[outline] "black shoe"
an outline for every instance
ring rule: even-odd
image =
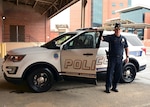
[[[107,89],[103,92],[110,93],[110,91],[111,90]]]
[[[115,92],[119,92],[118,89],[116,89],[112,88],[111,90]]]

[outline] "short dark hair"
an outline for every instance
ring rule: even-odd
[[[115,23],[114,29],[115,28],[116,29],[121,28],[121,24],[119,23]]]

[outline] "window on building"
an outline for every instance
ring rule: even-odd
[[[113,7],[117,6],[116,5],[113,1],[112,6]]]
[[[25,40],[25,26],[23,25],[10,25],[10,42],[24,42]]]
[[[132,6],[131,5],[131,1],[133,0],[128,0],[128,7]]]
[[[123,7],[125,5],[122,3],[120,3],[120,7]]]
[[[115,14],[115,11],[113,9],[112,14]]]

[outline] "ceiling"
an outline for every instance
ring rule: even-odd
[[[46,13],[47,17],[51,18],[59,13],[65,9],[72,5],[78,1],[80,0],[2,0],[5,2],[9,2],[15,4],[16,6],[21,5],[26,5],[32,7],[32,9],[36,10],[38,12],[42,15],[45,15]]]

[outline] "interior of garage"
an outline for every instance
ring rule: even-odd
[[[80,0],[1,0],[0,3],[0,14],[1,18],[0,23],[1,30],[0,31],[0,41],[3,42],[46,42],[50,40],[52,38],[50,34],[50,26],[49,19],[65,9]]]
[[[43,43],[47,42],[55,36],[56,36],[55,32],[50,33],[50,23],[49,19],[53,17],[68,7],[79,1],[80,0],[0,0],[0,43],[1,41],[0,48],[0,57],[2,57],[3,58],[8,50],[16,48],[41,45]]]

